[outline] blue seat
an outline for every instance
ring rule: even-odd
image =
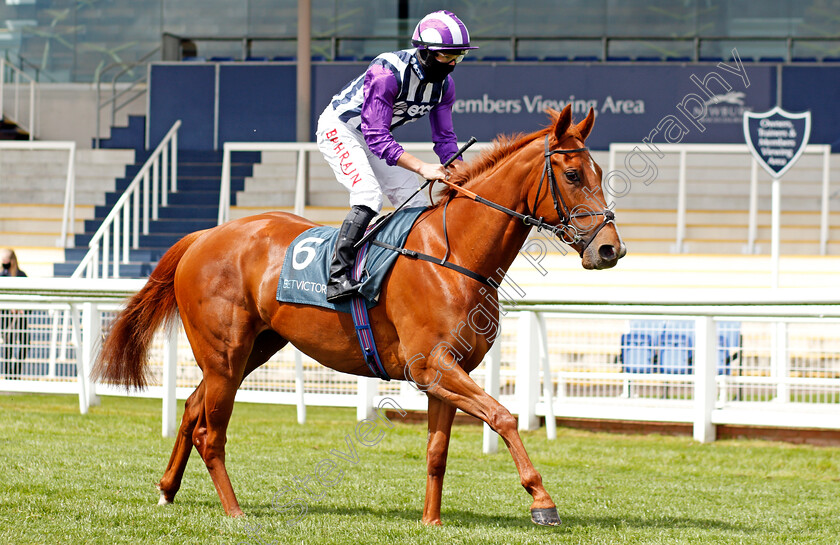
[[[815,57],[809,57],[811,56],[804,57],[796,56],[792,58],[792,62],[797,63],[815,63],[819,60]]]
[[[828,56],[829,57],[824,57],[822,60],[823,62],[832,63],[840,62],[840,57]]]
[[[521,62],[537,62],[540,60],[539,57],[535,56],[517,56],[514,61]]]
[[[776,63],[783,63],[787,61],[784,57],[776,56],[763,56],[759,58],[759,62]]]
[[[268,61],[268,58],[263,56],[250,56],[246,58],[247,63],[248,62],[264,62]]]
[[[202,56],[187,56],[182,58],[183,63],[184,62],[206,62],[206,58]]]
[[[508,57],[504,56],[496,56],[490,55],[492,56],[485,56],[481,57],[481,61],[486,62],[506,62],[510,60]]]
[[[755,62],[755,58],[751,57],[740,57],[741,62],[744,63],[751,63]],[[734,62],[734,58],[731,58],[727,61],[731,63]]]
[[[622,371],[628,373],[652,373],[654,369],[654,361],[655,351],[654,336],[644,332],[632,331],[621,335],[621,343],[620,360],[622,364]]]
[[[358,60],[356,56],[354,55],[337,55],[334,59],[334,61],[345,62],[354,62]]]
[[[688,56],[666,56],[666,59],[665,57],[666,62],[691,62],[692,58]]]
[[[715,63],[722,62],[723,58],[722,57],[714,56],[700,56],[698,60],[700,61],[698,62],[711,62]]]
[[[628,56],[608,56],[607,59],[608,62],[630,62],[632,59]]]
[[[569,57],[567,56],[546,56],[542,59],[547,62],[567,62],[569,61]]]
[[[659,62],[663,61],[663,58],[658,56],[639,56],[635,58],[636,62]]]
[[[694,331],[692,322],[672,320],[665,322],[659,341],[658,360],[658,368],[661,373],[676,374],[690,374],[692,365],[694,342]]]
[[[209,59],[212,62],[232,62],[236,60],[234,57],[224,56],[214,56]]]
[[[576,56],[571,59],[571,60],[575,62],[600,62],[600,57],[596,56]]]
[[[271,61],[280,62],[288,62],[295,61],[297,57],[293,56],[274,56]]]
[[[326,61],[326,57],[323,55],[312,55],[311,57],[311,61],[314,62],[322,62]]]

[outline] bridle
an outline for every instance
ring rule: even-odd
[[[536,218],[530,214],[523,214],[488,200],[472,192],[445,180],[438,180],[454,190],[467,196],[480,203],[522,220],[527,225],[536,227],[538,232],[544,229],[557,236],[564,242],[570,245],[583,243],[579,251],[581,255],[605,226],[610,223],[614,223],[615,217],[613,210],[594,211],[590,210],[573,213],[566,204],[558,185],[551,161],[551,156],[557,154],[569,154],[588,151],[588,147],[565,150],[561,149],[551,150],[549,146],[549,135],[545,137],[545,165],[531,210],[535,212],[542,192],[543,182],[548,179],[547,185],[552,196],[554,207],[562,223],[558,226],[545,223],[543,217]],[[584,238],[578,228],[571,224],[574,219],[595,216],[604,216],[604,221],[600,223],[588,237]]]

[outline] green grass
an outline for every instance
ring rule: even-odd
[[[546,441],[544,430],[522,434],[527,448],[558,508],[564,525],[558,528],[535,527],[528,520],[529,497],[521,487],[508,452],[485,456],[481,451],[481,427],[455,426],[443,499],[444,528],[427,528],[420,523],[425,487],[425,426],[398,422],[375,447],[357,445],[358,465],[342,462],[343,480],[319,499],[309,502],[307,514],[297,526],[289,526],[290,516],[272,508],[272,496],[296,476],[311,474],[332,449],[348,450],[343,439],[355,429],[353,409],[308,408],[309,423],[297,426],[293,407],[237,404],[229,431],[227,465],[246,518],[236,520],[225,517],[209,476],[194,451],[175,504],[158,508],[155,486],[167,462],[174,440],[160,438],[160,401],[109,397],[83,417],[74,396],[0,395],[0,544],[226,543],[230,544],[429,543],[568,543],[572,544],[699,543],[839,543],[840,534],[840,449],[741,440],[702,445],[681,437],[605,435],[559,428],[557,441]]]

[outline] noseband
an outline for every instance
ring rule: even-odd
[[[544,228],[559,236],[563,241],[571,245],[584,242],[579,252],[581,256],[601,230],[609,223],[614,223],[615,217],[614,212],[608,209],[598,212],[588,210],[584,212],[572,213],[566,204],[558,185],[551,162],[551,156],[557,154],[567,154],[588,151],[588,147],[565,150],[561,149],[555,150],[550,150],[549,143],[549,135],[545,136],[545,167],[531,209],[535,212],[542,190],[543,182],[548,178],[548,186],[552,196],[555,210],[560,218],[562,227],[543,224],[543,218],[539,217],[538,223],[525,222],[536,226],[538,231]],[[570,223],[576,218],[600,216],[605,218],[585,240],[581,235],[580,230]],[[571,231],[571,241],[566,238]]]

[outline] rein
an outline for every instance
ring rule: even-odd
[[[545,223],[543,216],[538,219],[531,215],[521,213],[488,200],[467,189],[445,180],[437,180],[452,189],[468,197],[477,202],[519,219],[527,225],[536,227],[538,232],[544,229],[552,233],[568,244],[572,245],[584,242],[579,252],[581,256],[600,231],[609,223],[614,223],[615,217],[614,213],[608,209],[599,212],[589,211],[573,213],[568,208],[558,186],[551,162],[551,156],[555,154],[567,154],[588,151],[588,147],[565,150],[549,150],[549,135],[545,136],[545,165],[535,197],[532,211],[536,209],[542,190],[543,182],[548,179],[548,186],[554,202],[554,207],[561,220],[561,225],[557,226]],[[573,219],[584,217],[600,216],[604,216],[604,220],[587,239],[583,238],[579,230],[574,226],[570,224]],[[445,211],[446,204],[444,208],[444,234],[446,234]],[[571,231],[571,240],[563,237]]]

